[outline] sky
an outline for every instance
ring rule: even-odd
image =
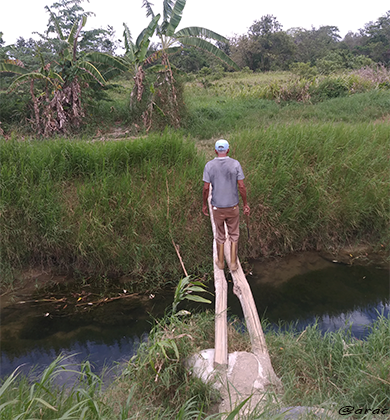
[[[389,0],[374,0],[359,3],[354,0],[329,0],[318,2],[311,0],[274,0],[270,1],[252,0],[187,0],[182,19],[178,29],[190,26],[200,26],[214,31],[226,37],[246,34],[255,20],[260,20],[263,15],[274,15],[284,31],[294,27],[300,27],[306,29],[316,28],[327,25],[338,27],[341,37],[345,36],[349,31],[356,32],[370,22],[374,22],[386,13],[390,8]],[[146,11],[142,6],[142,0],[85,0],[81,5],[85,11],[94,12],[96,16],[89,17],[85,29],[88,30],[112,26],[116,32],[116,38],[123,40],[123,23],[127,23],[134,41],[151,20],[146,17]],[[49,16],[45,9],[46,5],[50,6],[57,0],[9,0],[2,2],[0,17],[0,28],[6,46],[14,43],[18,37],[40,39],[33,32],[43,33],[46,28]],[[155,14],[161,13],[163,0],[151,0]]]

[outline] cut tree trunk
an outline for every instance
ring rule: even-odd
[[[230,270],[233,278],[234,285],[233,292],[238,298],[241,304],[246,324],[250,337],[252,349],[252,353],[256,355],[262,368],[264,375],[270,384],[280,387],[281,383],[274,371],[271,362],[264,335],[253,296],[251,290],[241,266],[239,259],[237,258],[238,269],[234,271]],[[211,186],[208,200],[210,217],[214,236],[213,247],[214,269],[215,295],[215,343],[214,366],[228,366],[227,318],[227,282],[223,270],[219,269],[215,262],[217,258],[216,239],[216,229],[214,221],[211,203]],[[224,253],[225,259],[230,269],[231,259],[230,255],[231,243],[227,234],[227,229],[225,223],[225,230],[227,238],[224,247]]]

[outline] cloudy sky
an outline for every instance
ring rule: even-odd
[[[246,34],[253,22],[268,14],[275,16],[284,30],[294,27],[301,27],[306,29],[317,28],[324,25],[338,26],[342,38],[348,31],[356,32],[368,22],[375,22],[379,17],[384,15],[390,8],[389,0],[373,0],[367,3],[359,3],[354,0],[330,0],[319,2],[311,0],[274,0],[270,1],[252,0],[188,0],[182,18],[179,29],[189,26],[199,26],[207,28],[227,37],[231,37],[235,34]],[[149,21],[146,17],[146,10],[142,7],[142,0],[86,0],[81,4],[85,11],[92,11],[97,16],[89,18],[86,29],[105,28],[109,25],[113,27],[116,32],[117,38],[122,39],[123,27],[124,22],[128,25],[134,40],[147,25]],[[44,33],[48,20],[48,14],[44,8],[46,5],[51,6],[56,0],[9,0],[2,3],[0,18],[0,30],[6,45],[14,43],[19,36],[26,38],[38,38],[32,34],[34,31]],[[160,12],[163,0],[150,0],[155,5],[153,9],[156,14]]]

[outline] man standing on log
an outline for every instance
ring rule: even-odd
[[[222,139],[215,142],[215,152],[218,156],[205,165],[203,176],[204,185],[203,190],[203,214],[209,217],[207,206],[207,202],[209,194],[210,182],[212,186],[212,193],[211,202],[216,230],[216,235],[217,257],[216,264],[220,269],[224,269],[224,244],[226,240],[224,222],[226,222],[227,228],[231,243],[231,270],[234,271],[238,269],[237,258],[239,231],[239,200],[238,191],[239,191],[244,205],[243,210],[245,215],[249,215],[250,209],[247,203],[247,197],[246,188],[244,184],[244,175],[240,164],[238,161],[227,156],[229,152],[229,145],[226,140]]]

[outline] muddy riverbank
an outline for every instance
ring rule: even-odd
[[[113,363],[131,356],[148,333],[154,319],[162,317],[171,306],[174,292],[173,285],[163,290],[149,290],[142,293],[132,293],[125,279],[115,282],[108,281],[97,283],[91,279],[75,280],[71,278],[30,270],[12,291],[6,291],[1,298],[1,354],[3,375],[24,362],[28,366],[37,365],[44,366],[61,353],[71,354],[78,353],[77,363],[88,358],[101,368],[106,361]],[[265,261],[251,261],[244,264],[247,278],[251,287],[259,314],[269,324],[277,326],[279,322],[295,324],[297,328],[304,329],[306,325],[318,322],[322,330],[350,327],[353,334],[359,337],[364,335],[366,327],[377,318],[378,313],[390,310],[390,273],[385,253],[372,253],[362,250],[346,250],[336,255],[320,252],[305,252]],[[241,306],[232,291],[232,284],[229,280],[228,308],[230,317],[242,318]],[[212,304],[201,307],[197,305],[184,306],[190,311],[214,309]],[[210,292],[214,292],[212,277],[208,282]]]

